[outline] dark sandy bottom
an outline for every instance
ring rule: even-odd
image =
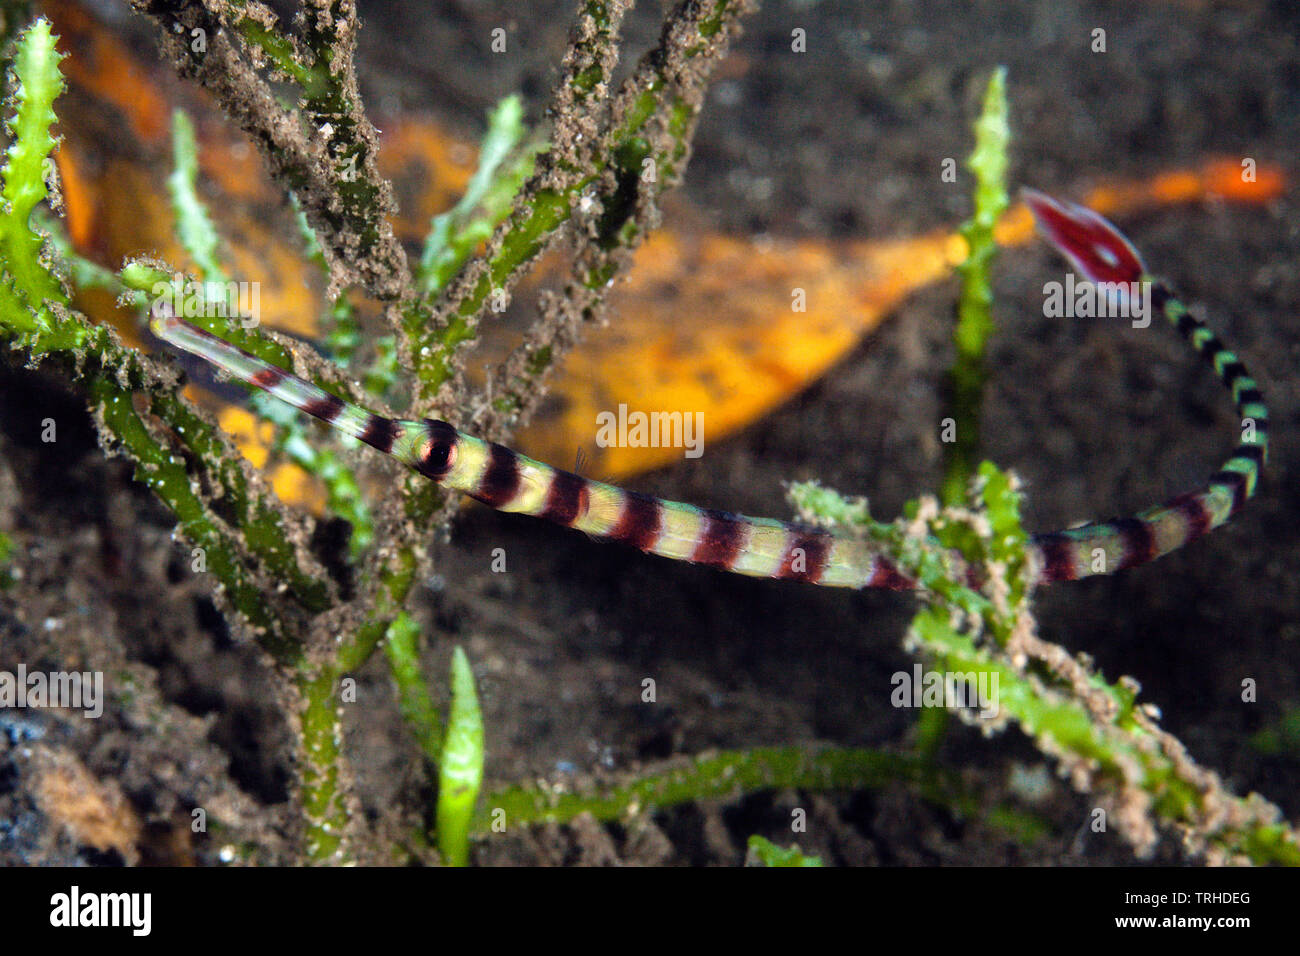
[[[773,3],[750,22],[737,51],[748,65],[711,92],[684,193],[720,230],[886,238],[953,223],[965,215],[967,188],[939,183],[940,159],[965,154],[979,88],[994,64],[1008,65],[1015,143],[1012,181],[1070,195],[1101,177],[1135,177],[1218,154],[1286,165],[1300,152],[1300,80],[1292,3],[935,3]],[[899,643],[913,600],[741,579],[610,548],[536,522],[473,508],[439,552],[440,583],[420,598],[437,630],[427,668],[442,687],[451,645],[464,644],[481,678],[492,781],[588,779],[714,748],[814,742],[907,749],[915,714],[889,706],[889,675],[912,664]],[[259,655],[231,641],[202,588],[193,583],[162,507],[97,450],[79,398],[28,372],[0,377],[0,520],[17,530],[23,579],[0,600],[0,665],[99,666],[138,688],[129,706],[91,722],[4,714],[0,734],[0,862],[120,861],[52,829],[31,786],[31,747],[50,748],[116,785],[148,825],[143,860],[215,859],[225,838],[264,841],[268,860],[283,859],[288,738]],[[1300,547],[1296,452],[1300,232],[1290,196],[1267,208],[1181,206],[1121,222],[1156,269],[1199,304],[1260,380],[1274,415],[1273,462],[1259,498],[1230,526],[1181,553],[1116,577],[1056,586],[1039,597],[1042,636],[1093,656],[1106,676],[1134,675],[1170,730],[1239,794],[1256,790],[1300,818],[1300,749],[1261,747],[1260,735],[1300,707]],[[994,372],[985,414],[987,455],[1025,478],[1029,528],[1042,529],[1130,510],[1200,483],[1232,447],[1235,422],[1227,399],[1171,331],[1043,318],[1040,293],[1050,255],[1039,246],[1002,256]],[[493,838],[475,851],[482,863],[591,862],[737,864],[751,832],[788,844],[791,807],[810,811],[801,846],[833,863],[1129,863],[1134,856],[1118,836],[1085,828],[1093,801],[1059,781],[1017,729],[989,739],[954,723],[940,759],[988,795],[1041,817],[1041,834],[1018,833],[923,802],[902,786],[851,794],[778,793],[663,812],[638,828],[579,823]],[[938,398],[955,287],[944,284],[915,297],[822,383],[702,458],[634,481],[634,487],[669,497],[759,514],[787,515],[781,482],[808,477],[870,498],[879,516],[938,483]],[[569,18],[566,3],[431,10],[407,1],[369,13],[361,69],[372,103],[431,110],[472,136],[492,100],[522,88],[534,116],[549,95]],[[364,670],[347,740],[369,811],[417,799],[418,761],[379,659]],[[241,824],[188,845],[188,810],[198,804]],[[491,26],[512,21],[520,55],[495,59],[485,51]],[[632,18],[628,60],[648,44],[659,12],[653,3]],[[508,550],[511,574],[487,572],[494,547]],[[642,678],[657,680],[659,707],[639,703]],[[42,418],[61,422],[57,445],[39,442]],[[789,53],[792,28],[807,29],[809,53]],[[1108,53],[1090,52],[1091,30],[1105,28]],[[1183,860],[1173,840],[1164,840],[1155,860]],[[1240,701],[1243,679],[1258,681],[1258,703]]]

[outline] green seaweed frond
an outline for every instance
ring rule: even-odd
[[[438,710],[431,697],[419,661],[420,626],[404,611],[397,616],[389,627],[384,644],[384,648],[398,696],[398,707],[430,767],[437,768],[441,759],[444,742],[444,732]]]
[[[968,160],[968,168],[975,176],[973,215],[959,229],[967,244],[967,258],[956,268],[962,281],[954,337],[956,357],[949,374],[949,413],[953,420],[953,440],[945,444],[945,474],[940,497],[947,505],[961,502],[979,452],[979,419],[983,388],[986,378],[985,355],[988,341],[994,329],[992,271],[996,255],[994,227],[1010,203],[1006,185],[1010,139],[1005,68],[995,69],[987,84],[982,111],[974,126],[976,145]]]
[[[54,176],[51,154],[57,143],[50,130],[57,118],[52,106],[64,87],[59,65],[63,57],[58,51],[49,21],[40,17],[19,37],[14,63],[14,112],[5,119],[10,139],[2,172],[3,186],[0,192],[4,205],[0,221],[0,253],[13,288],[31,310],[42,311],[44,301],[66,302],[65,291],[42,259],[46,236],[32,226],[32,213],[50,196],[49,185]]]
[[[523,122],[523,106],[520,96],[513,95],[502,99],[488,115],[488,128],[481,143],[478,166],[461,198],[451,210],[433,217],[416,273],[417,289],[426,296],[437,295],[465,264],[476,249],[489,238],[510,213],[515,197],[533,171],[537,155],[549,147],[543,140],[521,146],[528,132]]]
[[[219,258],[220,238],[206,206],[199,197],[197,184],[198,170],[197,146],[193,124],[184,111],[178,109],[173,112],[173,141],[174,168],[168,180],[168,187],[172,202],[177,236],[206,281],[223,283],[227,281],[227,273]]]
[[[6,590],[14,584],[17,578],[14,570],[10,568],[15,552],[15,547],[12,537],[7,532],[0,532],[0,590]]]
[[[782,848],[759,835],[750,835],[748,842],[749,855],[757,864],[767,867],[822,867],[821,857],[809,856],[802,853],[797,845],[793,844],[787,848]]]
[[[453,651],[451,674],[452,694],[445,742],[441,755],[436,817],[438,847],[447,866],[464,866],[468,861],[468,842],[474,810],[483,779],[484,753],[484,727],[472,670],[465,652],[458,646]]]

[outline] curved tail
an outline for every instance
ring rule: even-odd
[[[1187,544],[1226,522],[1255,492],[1261,470],[1268,457],[1269,414],[1256,383],[1239,360],[1208,327],[1192,315],[1163,283],[1149,275],[1136,251],[1111,223],[1089,209],[1026,189],[1025,199],[1046,239],[1091,282],[1109,284],[1119,297],[1141,295],[1152,311],[1162,314],[1209,364],[1229,391],[1242,421],[1242,439],[1229,458],[1203,488],[1174,497],[1135,516],[1034,536],[1031,545],[1038,553],[1041,581],[1067,580],[1117,571],[1153,560]]]

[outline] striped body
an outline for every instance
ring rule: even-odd
[[[200,357],[413,468],[426,477],[499,510],[534,515],[604,540],[621,542],[650,553],[758,577],[798,580],[828,586],[905,590],[915,585],[868,542],[810,527],[663,500],[562,471],[496,444],[477,439],[440,420],[407,421],[385,418],[348,403],[177,318],[162,305],[155,310],[152,328],[158,337]],[[1040,582],[1072,579],[1129,568],[1166,554],[1221,525],[1252,496],[1267,452],[1268,414],[1256,386],[1235,356],[1161,284],[1147,277],[1136,254],[1115,228],[1089,211],[1035,194],[1026,197],[1047,237],[1094,281],[1152,281],[1151,301],[1211,364],[1232,395],[1239,412],[1254,428],[1204,489],[1182,495],[1134,517],[1033,536],[1030,559]]]
[[[485,442],[438,420],[391,420],[352,405],[297,377],[276,368],[167,313],[153,319],[155,334],[402,462],[428,478],[498,510],[538,516],[603,540],[625,543],[643,551],[753,576],[798,580],[832,586],[910,588],[889,561],[874,554],[865,542],[809,527],[667,501],[562,471],[495,443]]]
[[[777,521],[666,501],[559,470],[501,446],[465,434],[442,422],[396,422],[400,432],[392,452],[425,476],[502,511],[533,515],[583,532],[598,539],[621,542],[647,552],[758,577],[784,578],[851,587],[889,582],[892,566],[871,554],[863,542]]]

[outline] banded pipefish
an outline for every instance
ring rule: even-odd
[[[398,420],[379,416],[249,354],[175,316],[164,299],[152,309],[151,328],[157,336],[413,468],[423,476],[499,510],[537,516],[603,540],[621,542],[649,553],[752,576],[796,580],[825,586],[906,590],[915,585],[869,541],[816,528],[669,501],[558,470],[499,444],[483,441],[440,420]],[[1228,521],[1255,493],[1268,448],[1268,412],[1258,388],[1235,353],[1185,307],[1162,281],[1149,275],[1135,249],[1115,227],[1091,210],[1026,190],[1025,197],[1042,234],[1088,281],[1121,285],[1148,283],[1151,310],[1162,314],[1214,370],[1228,390],[1243,421],[1242,440],[1225,464],[1200,489],[1179,495],[1134,516],[1033,535],[1028,549],[1036,583],[1074,579],[1131,568],[1180,548]]]

